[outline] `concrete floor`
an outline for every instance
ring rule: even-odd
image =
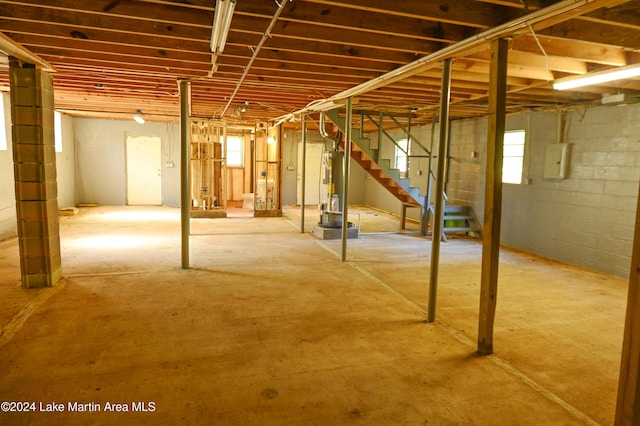
[[[443,244],[436,324],[425,323],[431,241],[411,233],[400,233],[397,218],[360,208],[361,238],[348,241],[348,263],[339,262],[340,241],[321,241],[308,234],[317,218],[314,208],[307,211],[307,234],[299,233],[299,210],[287,209],[284,218],[192,219],[192,270],[181,270],[179,210],[168,208],[83,208],[78,216],[61,217],[64,280],[52,289],[24,290],[20,288],[17,240],[0,242],[0,401],[35,402],[35,412],[0,413],[0,424],[25,425],[119,424],[310,425],[570,425],[613,424],[627,281],[506,249],[502,252],[494,356],[479,357],[475,355],[481,250],[480,242],[459,237]],[[76,402],[96,411],[71,412]],[[144,408],[151,411],[119,412],[106,409]],[[63,412],[44,412],[62,402]]]

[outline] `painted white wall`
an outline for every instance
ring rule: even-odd
[[[74,121],[72,117],[64,114],[61,115],[62,133],[62,152],[56,152],[56,159],[57,178],[58,190],[58,204],[60,208],[71,207],[76,206],[75,191],[75,149],[74,126]]]
[[[127,135],[136,136],[156,136],[162,139],[162,204],[169,206],[180,206],[180,124],[149,122],[139,124],[131,120],[86,119],[78,117],[75,122],[76,160],[76,199],[78,203],[97,203],[103,205],[126,205],[126,174],[125,143]],[[166,163],[173,163],[173,167],[168,167]]]
[[[11,129],[10,98],[8,94],[0,94],[0,101],[3,101],[4,110],[5,130],[7,145],[7,150],[0,150],[0,240],[6,239],[15,236],[17,231],[14,173],[11,136]]]

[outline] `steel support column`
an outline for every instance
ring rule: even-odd
[[[348,237],[348,196],[349,186],[350,168],[352,144],[352,98],[350,97],[346,99],[345,136],[345,148],[343,166],[343,197],[342,220],[342,238],[341,261],[346,262],[347,241]]]
[[[429,291],[429,298],[427,316],[427,322],[435,322],[438,277],[439,269],[440,246],[443,229],[445,174],[446,159],[447,155],[446,150],[448,145],[449,127],[448,123],[449,117],[450,92],[451,74],[451,58],[443,60],[439,129],[439,145],[437,161],[437,170],[435,194],[435,207],[432,232],[432,246],[430,270]]]
[[[180,178],[181,196],[181,215],[182,269],[190,269],[190,249],[189,245],[190,231],[190,210],[191,206],[190,187],[190,145],[190,125],[189,121],[191,89],[189,81],[179,81],[180,103],[180,115],[181,151],[180,163],[181,165]]]
[[[301,233],[305,233],[305,215],[306,193],[306,159],[307,137],[307,130],[306,115],[302,115],[302,154],[301,177],[301,223],[300,225]]]

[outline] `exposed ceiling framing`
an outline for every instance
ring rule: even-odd
[[[216,0],[0,0],[0,32],[53,66],[56,108],[78,116],[128,118],[139,108],[148,119],[177,121],[179,113],[178,80],[192,80],[192,105],[194,116],[217,117],[224,110],[255,49],[279,6],[274,0],[238,0],[225,50],[217,59],[218,69],[209,77],[211,66],[210,40]],[[469,38],[559,3],[552,0],[393,0],[282,0],[287,2],[226,113],[227,120],[247,123],[278,117],[304,108],[309,103],[333,96]],[[569,105],[597,103],[603,94],[625,92],[633,96],[640,94],[640,79],[562,92],[552,90],[552,80],[608,67],[640,63],[640,0],[592,0],[573,11],[535,25],[515,28],[510,33],[508,76],[508,110],[553,109]],[[427,123],[439,108],[441,64],[433,62],[416,73],[379,88],[358,95],[356,108],[402,114],[415,112],[414,124]],[[453,60],[451,119],[485,116],[488,88],[489,54],[487,41],[459,55]],[[0,85],[8,86],[7,64],[0,64]],[[237,107],[248,101],[250,107],[241,115]]]

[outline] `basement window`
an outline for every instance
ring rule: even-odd
[[[55,148],[55,152],[62,152],[62,124],[61,113],[57,112],[54,112],[54,128]]]
[[[6,119],[4,109],[4,95],[0,94],[0,151],[5,151],[9,148],[7,146],[6,123]]]
[[[227,153],[226,158],[228,168],[229,167],[243,167],[244,163],[244,151],[243,136],[226,136]]]
[[[396,141],[395,154],[395,168],[399,170],[401,177],[408,177],[408,156],[410,153],[410,144],[408,139],[404,139]]]
[[[508,131],[504,133],[503,152],[503,160],[502,183],[518,184],[522,183],[524,156],[525,138],[526,134],[524,130],[518,130],[516,131]]]

